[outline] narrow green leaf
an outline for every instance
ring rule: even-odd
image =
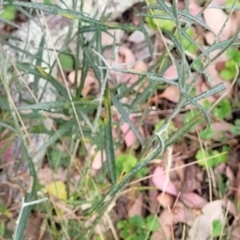
[[[0,122],[0,126],[6,129],[8,129],[14,132],[15,133],[17,133],[16,129],[15,129],[11,126],[1,121]]]
[[[105,136],[106,152],[107,164],[109,172],[110,177],[112,184],[115,184],[116,182],[116,173],[115,164],[114,149],[113,145],[112,128],[112,122],[111,117],[112,119],[111,112],[111,101],[110,90],[107,84],[105,92],[104,103],[106,114],[104,121],[105,123]]]
[[[49,74],[45,72],[45,71],[42,67],[38,66],[32,66],[32,67],[28,64],[24,64],[18,63],[17,65],[18,69],[27,73],[32,74],[35,76],[39,76],[45,79],[51,83],[61,95],[67,98],[68,98],[68,95],[66,90],[62,84],[60,83],[54,78]]]
[[[38,51],[36,54],[37,57],[38,55],[38,58],[36,60],[36,64],[37,66],[41,66],[43,55],[43,49],[45,41],[45,36],[43,35],[40,42],[39,46]],[[38,93],[38,85],[40,77],[41,76],[35,75],[34,78],[33,87],[35,96],[38,96],[37,91]]]
[[[75,120],[76,119],[73,119],[69,121],[62,125],[59,130],[58,129],[56,133],[51,136],[45,144],[43,144],[36,154],[38,154],[38,152],[42,152],[44,151],[50,146],[54,143],[68,131],[70,130],[68,129],[72,127]]]

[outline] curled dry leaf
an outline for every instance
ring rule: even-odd
[[[167,176],[163,168],[158,166],[154,171],[152,178],[153,183],[155,186],[156,187],[163,192],[170,194],[174,196],[176,196],[178,195],[178,191],[175,186]]]
[[[234,186],[234,182],[235,178],[234,174],[232,170],[228,165],[226,168],[226,173],[225,171],[226,177],[227,177],[229,181],[229,184],[232,188]]]
[[[161,206],[166,209],[171,209],[174,203],[175,198],[171,195],[163,192],[159,194],[157,198],[157,200],[160,205]]]
[[[204,198],[197,194],[192,192],[188,192],[190,193],[183,193],[180,195],[180,199],[187,207],[192,208],[197,208],[201,209],[203,207],[207,204],[207,202]]]
[[[161,94],[156,97],[159,99],[164,98],[174,103],[177,103],[179,101],[181,94],[179,88],[176,86],[171,85],[167,87]],[[165,72],[163,76],[165,78],[170,80],[175,79],[179,76],[178,75],[176,67],[173,65],[171,65]],[[152,99],[154,101],[156,100],[154,96]]]
[[[158,95],[158,97],[159,99],[164,98],[174,103],[177,103],[179,101],[181,94],[179,88],[176,86],[170,85],[170,86],[166,88],[162,94]]]
[[[120,64],[121,63],[129,64],[130,67],[132,63],[133,65],[136,60],[132,52],[129,48],[121,46],[121,47],[118,48],[119,60]]]
[[[87,75],[84,81],[84,85],[82,91],[82,96],[85,97],[89,95],[96,95],[98,94],[100,90],[100,86],[98,81],[94,75],[95,74],[91,71],[88,71]],[[74,87],[75,81],[75,71],[73,71],[69,73],[68,78],[68,82],[70,87]],[[81,86],[80,85],[81,77],[81,70],[78,70],[77,83],[77,87]]]

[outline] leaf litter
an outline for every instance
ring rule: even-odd
[[[230,216],[237,219],[238,215],[235,205],[229,199],[239,201],[240,197],[239,175],[240,169],[237,163],[232,164],[230,159],[213,169],[211,178],[208,180],[207,170],[198,165],[195,154],[190,145],[195,143],[193,139],[198,137],[198,129],[194,129],[189,134],[192,138],[184,138],[175,143],[175,147],[178,151],[178,160],[173,157],[170,172],[166,170],[164,164],[152,162],[140,178],[147,176],[149,180],[133,185],[128,194],[123,193],[126,200],[122,205],[113,202],[104,216],[102,222],[98,226],[104,233],[110,229],[108,214],[112,212],[111,216],[114,222],[120,221],[125,218],[130,218],[136,215],[146,217],[151,213],[156,215],[160,225],[159,229],[150,233],[151,239],[171,239],[175,235],[177,240],[184,234],[182,229],[187,229],[187,240],[199,239],[203,240],[213,236],[221,236],[229,224],[231,226]],[[139,73],[145,73],[151,68],[151,62],[140,58],[144,55],[134,52],[145,40],[144,35],[139,31],[133,31],[130,35],[121,30],[110,30],[101,34],[102,46],[116,45],[114,51],[107,50],[102,54],[110,69],[109,85],[112,90],[123,87],[128,89],[139,80],[140,75],[117,71],[116,68]],[[155,90],[156,95],[151,95],[150,104],[144,104],[137,109],[129,111],[128,105],[133,104],[133,94],[143,94],[150,85],[147,80],[140,89],[134,87],[125,97],[119,100],[126,110],[130,120],[138,130],[143,138],[147,138],[154,133],[154,124],[168,117],[163,111],[168,110],[172,111],[175,105],[179,101],[181,94],[178,87],[174,85],[163,84],[160,89]],[[97,188],[91,180],[87,183],[91,193],[85,193],[89,202],[81,204],[81,211],[76,211],[66,203],[69,197],[67,192],[69,187],[71,195],[77,194],[76,186],[69,186],[67,168],[63,163],[54,170],[47,156],[44,163],[37,173],[39,182],[42,186],[43,193],[51,195],[51,200],[57,216],[69,216],[80,221],[84,211],[92,206],[91,201],[98,196],[91,188]],[[118,145],[114,151],[115,159],[122,154],[128,155],[133,154],[139,162],[138,152],[141,147],[134,132],[116,109],[112,108],[112,121],[117,123],[112,130],[112,135]],[[205,22],[208,26],[218,36],[218,41],[228,40],[236,30],[238,22],[236,13],[232,14],[223,29],[222,28],[229,14],[221,9],[206,8],[202,15]],[[196,81],[194,88],[197,95],[205,92],[217,84],[223,83],[229,91],[227,98],[231,99],[239,97],[230,89],[231,83],[223,79],[220,74],[219,66],[226,63],[230,58],[223,54],[219,58],[212,62],[206,70],[213,80],[213,85],[209,84],[208,80],[204,74]],[[231,133],[232,122],[238,115],[228,119],[219,119],[215,116],[211,126],[213,133],[208,141],[202,141],[205,149],[218,149],[234,137]],[[105,171],[106,159],[106,151],[100,146],[85,145],[93,150],[89,154],[91,160],[90,169],[90,178],[97,179],[96,182],[101,182],[101,173]],[[101,83],[91,68],[87,72],[81,93],[82,99],[98,98],[101,91]],[[77,158],[72,159],[70,170],[73,184],[79,182],[84,176],[82,172],[82,164],[84,157],[77,151]],[[73,91],[82,84],[82,69],[65,71],[69,87]],[[162,76],[167,80],[178,81],[178,75],[176,67],[169,63]],[[198,16],[204,8],[195,1],[190,1],[189,11],[194,16]],[[158,32],[154,31],[146,26],[153,45],[160,49]],[[212,33],[208,31],[202,33],[206,41],[201,47],[210,46],[216,39]],[[154,114],[154,123],[147,124],[146,119],[150,116],[143,116],[143,110],[147,107],[147,113],[153,110]],[[198,102],[204,106],[205,99],[211,104],[215,103],[221,95],[214,95]],[[8,162],[11,157],[12,144],[3,153],[4,162]],[[109,179],[103,175],[104,191],[109,184]],[[185,143],[189,155],[184,158],[185,152],[180,141]],[[97,216],[93,215],[85,225],[89,227]],[[214,187],[214,201],[209,197],[209,190]],[[40,229],[33,229],[28,233],[33,236],[38,234]],[[211,5],[224,5],[226,1],[213,1]],[[233,147],[233,151],[238,154],[239,145],[238,141]],[[233,235],[237,236],[239,230],[233,225]],[[179,119],[173,119],[172,125],[176,128]],[[48,17],[50,28],[54,26],[52,18]],[[6,140],[2,138],[3,133],[1,137],[0,145],[5,146]],[[37,224],[40,225],[43,221],[42,217],[37,217]],[[9,207],[14,204],[14,200],[10,199],[7,203]],[[105,111],[101,111],[101,119],[105,119]],[[141,117],[145,117],[145,121],[140,122],[139,111]],[[222,185],[226,185],[228,189],[225,193]],[[13,231],[13,227],[8,227],[9,231]],[[12,181],[8,182],[11,189]],[[222,179],[215,180],[221,175]],[[87,38],[92,38],[91,33]],[[194,52],[193,57],[198,57]],[[184,124],[182,119],[179,124]]]

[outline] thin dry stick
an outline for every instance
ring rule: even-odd
[[[199,132],[197,126],[195,127],[197,134],[200,145],[201,152],[203,153],[203,159],[205,163],[205,166],[207,166],[207,162],[204,149],[203,145],[202,140],[200,137]],[[206,168],[207,173],[209,182],[209,197],[211,203],[212,201],[213,194],[212,187],[212,180],[209,168]]]
[[[201,160],[194,161],[190,163],[180,166],[173,168],[171,168],[169,172],[175,171],[181,169],[186,168],[186,167],[194,165],[199,163],[204,162],[207,160],[207,161],[212,159],[212,156]],[[153,177],[153,174],[152,174],[150,175],[149,175],[140,179],[133,181],[127,184],[128,186],[133,185],[142,181],[149,179]],[[222,153],[214,155],[214,157],[221,156],[227,153],[225,152]],[[166,173],[164,170],[163,173]]]
[[[224,224],[226,224],[228,222],[227,217],[227,216],[229,212],[231,202],[229,200],[228,202],[226,212],[224,218]],[[219,240],[221,240],[223,236],[224,225],[223,224],[221,231]]]

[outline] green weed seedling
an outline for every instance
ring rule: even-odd
[[[222,222],[219,220],[214,220],[212,223],[212,237],[218,237],[222,234],[223,226]]]
[[[175,22],[172,20],[167,19],[168,15],[164,10],[154,9],[147,11],[148,16],[149,15],[153,15],[152,16],[146,17],[145,20],[146,22],[148,27],[153,29],[156,30],[159,28],[164,29],[170,31],[172,31],[173,30],[175,26]],[[157,0],[149,0],[148,2],[150,6],[155,6],[157,2],[155,1]],[[157,16],[158,18],[154,17]]]
[[[151,215],[146,218],[142,218],[144,217],[136,215],[126,220],[122,220],[117,223],[117,227],[120,231],[120,236],[121,236],[123,240],[142,240],[149,239],[148,235],[149,237],[150,232],[155,231],[160,227],[159,223],[156,217],[152,215]]]
[[[73,70],[74,66],[74,59],[72,53],[71,54],[70,50],[68,50],[64,52],[59,54],[59,60],[63,69],[63,71],[67,71],[66,72]]]
[[[207,151],[205,150],[201,150],[201,149],[197,151],[196,156],[195,156],[199,165],[205,168],[214,168],[222,163],[226,162],[227,160],[227,156],[229,149],[227,146],[223,146],[221,150],[220,151],[216,150]]]
[[[12,21],[13,20],[14,20],[16,12],[16,8],[12,6],[7,6],[4,10],[0,15],[0,17],[6,20]]]
[[[228,55],[229,59],[225,64],[225,67],[222,71],[221,69],[220,76],[224,79],[229,81],[233,79],[235,79],[234,78],[236,74],[236,64],[239,68],[240,67],[240,63],[239,61],[240,57],[240,53],[239,50],[232,48],[230,48],[227,52],[227,57]]]
[[[184,125],[188,123],[192,120],[197,116],[199,115],[200,111],[195,109],[194,109],[190,111],[186,113],[185,113],[184,117],[183,122]],[[195,129],[195,125],[194,127],[193,125],[189,131],[193,131]],[[204,121],[205,120],[201,121],[204,122]]]
[[[182,37],[182,42],[183,48],[187,50],[189,52],[193,54],[196,54],[198,49],[197,48],[195,44],[194,46],[193,42],[192,44],[190,40],[184,37],[183,39]],[[186,31],[187,36],[191,39],[193,39],[194,35],[194,30],[191,26],[191,28],[188,28]]]
[[[207,140],[212,138],[213,134],[213,130],[211,126],[209,127],[208,125],[206,128],[199,131],[199,135],[201,138],[202,139]]]
[[[232,134],[236,135],[240,135],[240,120],[238,119],[236,120],[235,121],[233,126],[232,126],[230,130]]]
[[[213,110],[213,113],[216,118],[220,119],[224,119],[230,115],[232,111],[232,109],[230,101],[227,99],[223,99],[223,101],[222,99]]]
[[[123,153],[124,154],[120,154],[116,159],[116,170],[117,178],[118,178],[123,175],[129,173],[133,167],[135,167],[138,161],[136,157],[135,156],[131,154],[127,154]],[[143,168],[136,174],[136,178],[141,178],[147,174],[148,170],[146,167],[144,168]]]

